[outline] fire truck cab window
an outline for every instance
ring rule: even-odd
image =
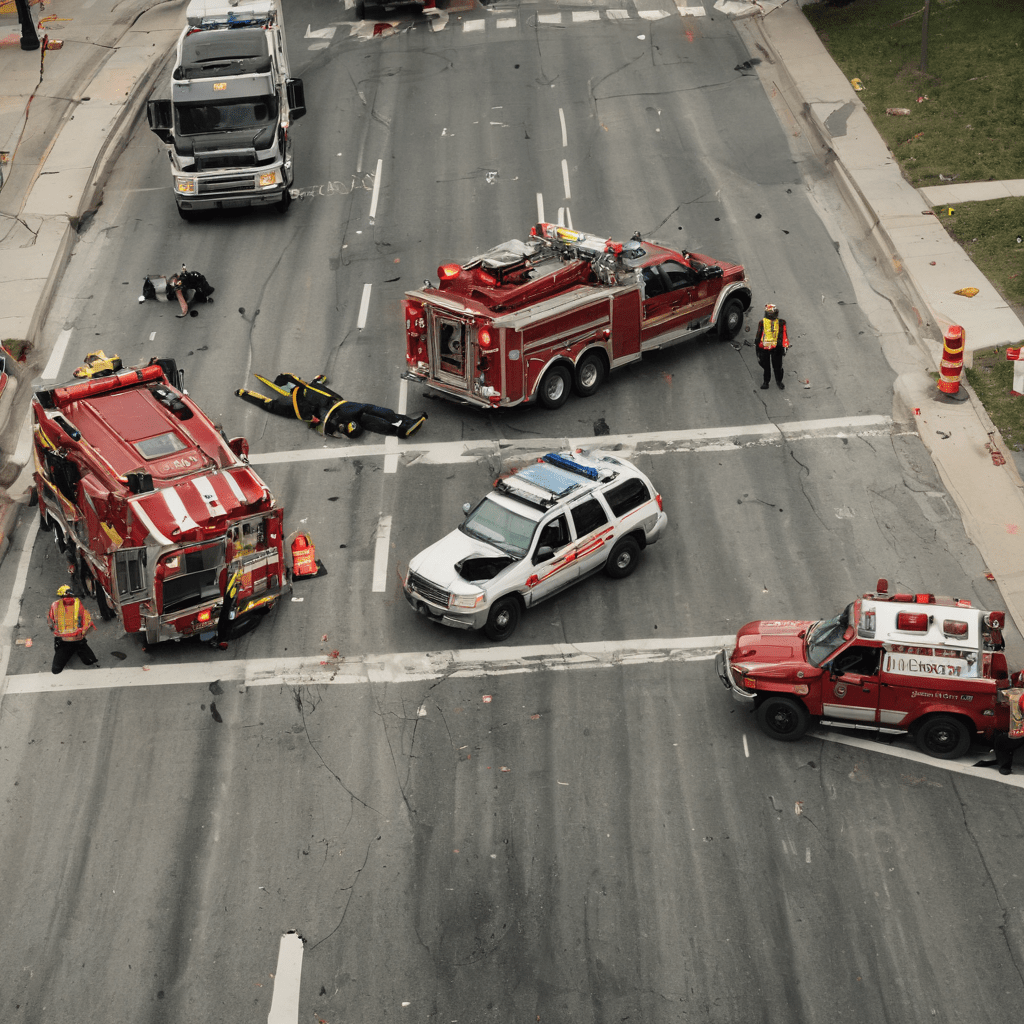
[[[807,651],[808,661],[816,667],[820,667],[844,642],[844,634],[852,615],[853,607],[852,604],[839,615],[820,622],[811,627],[807,636]]]
[[[615,486],[603,493],[613,514],[618,518],[635,508],[650,500],[650,493],[645,483],[636,477]]]
[[[644,297],[648,299],[663,294],[666,290],[665,283],[661,275],[659,267],[656,266],[652,267],[645,267],[643,271]]]
[[[691,269],[673,261],[662,264],[662,271],[668,282],[669,291],[697,285],[698,281],[697,274]]]
[[[863,676],[877,676],[879,672],[881,648],[854,645],[836,656],[833,663],[833,675],[851,674]]]
[[[186,449],[187,445],[174,433],[171,432],[135,442],[134,446],[141,456],[148,461],[167,456]]]
[[[607,523],[607,516],[601,504],[593,497],[570,509],[575,529],[577,538],[584,537]]]

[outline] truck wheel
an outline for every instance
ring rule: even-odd
[[[279,214],[283,214],[286,213],[290,206],[292,199],[290,190],[286,189],[281,199],[274,207]]]
[[[968,751],[971,739],[969,731],[963,721],[951,715],[938,714],[927,718],[918,728],[915,737],[918,748],[924,753],[939,759],[953,759],[961,756]]]
[[[178,205],[177,210],[180,217],[187,222],[193,222],[196,218],[196,213],[192,210],[187,210]]]
[[[562,365],[557,365],[549,369],[542,379],[539,390],[539,401],[545,408],[553,410],[561,407],[567,399],[571,385],[571,379],[568,369]]]
[[[783,696],[770,696],[759,705],[756,712],[756,718],[759,726],[765,734],[775,739],[788,742],[796,741],[804,736],[810,724],[810,716],[805,706],[799,701]]]
[[[597,352],[589,352],[581,359],[576,368],[575,375],[575,390],[581,397],[589,397],[595,393],[603,381],[605,373],[604,361]]]
[[[513,595],[508,595],[495,602],[489,614],[484,630],[487,637],[494,642],[502,642],[511,637],[518,624],[521,614],[519,601]]]
[[[733,298],[726,302],[722,310],[718,323],[718,331],[720,339],[728,341],[733,340],[738,334],[743,324],[743,306],[739,299]]]
[[[636,539],[631,536],[626,536],[615,545],[604,567],[605,574],[614,579],[621,579],[630,576],[635,568],[640,555],[640,547]]]

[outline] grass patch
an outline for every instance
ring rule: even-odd
[[[992,421],[1009,447],[1017,451],[1024,451],[1024,397],[1012,396],[1013,373],[1014,363],[1006,359],[1006,347],[974,352],[973,367],[964,371],[968,381],[977,394]]]
[[[947,231],[961,246],[985,276],[1010,303],[1024,304],[1024,197],[1012,197],[1004,199],[957,204],[933,208],[936,214]],[[976,286],[975,282],[965,283],[963,287]],[[954,214],[947,213],[951,207]]]
[[[908,180],[917,187],[941,184],[940,174],[961,182],[1016,179],[1024,176],[1024,113],[1020,99],[1024,94],[1024,5],[1017,0],[931,0],[928,36],[928,73],[920,73],[923,0],[854,0],[842,6],[824,2],[803,7],[804,13],[847,78],[859,78],[865,85],[860,97],[880,134],[893,152]],[[909,108],[909,116],[887,116],[886,108]]]

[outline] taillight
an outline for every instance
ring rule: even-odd
[[[489,349],[494,345],[495,341],[494,336],[491,329],[485,327],[480,329],[478,332],[478,342],[481,349]]]
[[[197,616],[197,621],[201,623],[209,622],[211,618],[211,609],[206,609],[199,612]]]
[[[663,502],[662,497],[659,492],[655,497],[659,510],[659,511],[663,511]]]
[[[944,635],[952,637],[954,636],[959,637],[966,636],[968,632],[968,623],[964,621],[946,619],[943,623],[943,631]]]

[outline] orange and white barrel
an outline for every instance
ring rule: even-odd
[[[938,389],[945,394],[954,395],[959,391],[963,364],[965,339],[963,327],[956,325],[952,325],[944,332],[944,345],[938,384]]]

